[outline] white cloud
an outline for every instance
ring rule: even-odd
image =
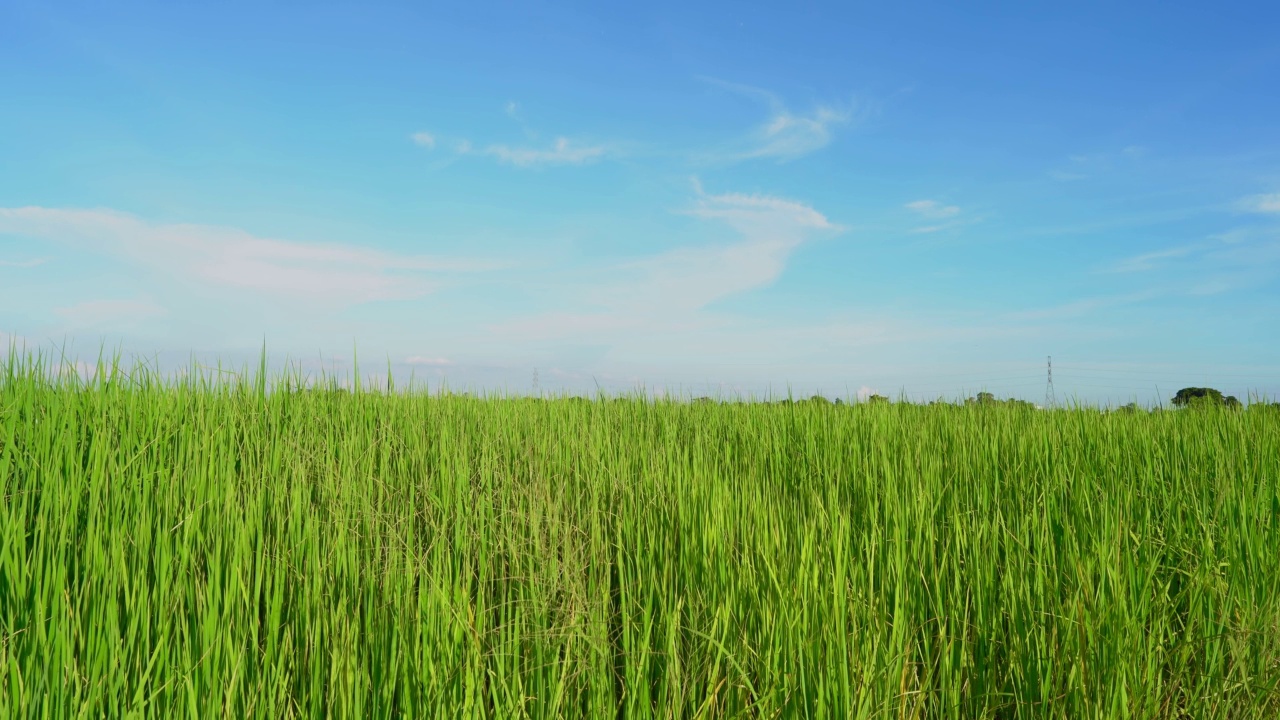
[[[873,395],[879,395],[880,393],[875,389],[865,385],[863,385],[858,390],[856,396],[859,401],[866,401]]]
[[[504,108],[506,114],[514,119],[519,119],[519,103],[515,101],[509,101]]]
[[[694,207],[683,214],[724,223],[742,235],[741,241],[720,245],[676,248],[659,254],[595,269],[591,282],[573,288],[575,306],[588,305],[603,309],[590,312],[554,311],[493,326],[493,331],[501,335],[541,340],[580,336],[595,339],[610,333],[636,334],[657,329],[678,332],[695,331],[708,325],[709,319],[697,314],[716,301],[772,284],[782,274],[792,252],[816,232],[837,232],[843,229],[811,207],[800,202],[771,196],[730,193],[708,196],[695,181],[698,198]]]
[[[925,234],[934,233],[949,229],[958,225],[957,223],[945,223],[942,224],[918,227],[911,230],[912,233]]]
[[[850,113],[819,105],[811,116],[798,116],[784,110],[778,112],[754,134],[754,139],[759,147],[746,153],[745,158],[756,158],[773,157],[784,161],[794,159],[821,149],[830,143],[832,136],[832,126],[849,122]]]
[[[731,92],[761,100],[770,106],[771,116],[744,141],[751,148],[716,155],[718,159],[733,161],[762,158],[773,158],[783,161],[793,160],[821,149],[830,143],[836,126],[847,124],[853,119],[853,113],[847,109],[826,105],[817,105],[809,116],[792,113],[776,94],[762,89],[700,76],[698,80],[712,84]]]
[[[130,323],[165,315],[167,310],[150,300],[124,300],[101,299],[83,302],[67,307],[54,309],[54,313],[62,317],[75,327],[85,329],[99,329],[104,327]]]
[[[948,218],[955,218],[962,210],[956,205],[944,205],[934,200],[923,199],[904,204],[904,207],[926,219],[935,220],[944,220]],[[920,234],[937,232],[953,228],[967,223],[963,220],[956,220],[914,228],[911,232]]]
[[[484,152],[504,162],[521,167],[529,167],[537,165],[583,164],[603,157],[607,150],[602,146],[574,146],[567,138],[559,137],[551,149],[512,148],[504,145],[491,145]]]
[[[1239,202],[1239,206],[1244,210],[1248,212],[1271,214],[1274,213],[1280,213],[1280,192],[1276,193],[1254,195],[1243,199]]]
[[[415,144],[433,150],[436,144],[436,139],[434,135],[425,131],[421,131],[413,134],[411,138]]]
[[[1124,273],[1148,271],[1153,269],[1163,260],[1186,256],[1198,248],[1186,246],[1141,254],[1120,260],[1105,268],[1103,272],[1116,273]]]
[[[408,256],[341,244],[318,244],[262,238],[234,228],[188,224],[154,224],[116,211],[26,207],[0,209],[0,231],[29,235],[129,261],[149,268],[162,277],[197,281],[227,289],[248,290],[340,304],[415,297],[431,292],[433,285],[414,273],[447,273],[489,270],[507,267],[510,263],[424,256]]]
[[[940,203],[934,200],[919,200],[907,203],[903,206],[928,219],[942,219],[955,216],[960,213],[960,207],[952,205],[948,206]]]

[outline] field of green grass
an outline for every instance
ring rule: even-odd
[[[991,407],[488,399],[439,394],[266,392],[262,379],[212,385],[206,377],[175,385],[144,372],[100,371],[90,387],[66,377],[50,381],[43,359],[11,356],[0,379],[0,717],[311,718],[1280,718],[1280,412],[1203,409],[1131,414]]]

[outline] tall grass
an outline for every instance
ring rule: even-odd
[[[91,384],[49,376],[43,359],[11,354],[0,384],[0,717],[827,718],[1276,718],[1280,708],[1280,413],[1207,411],[1105,415],[1085,408],[1048,412],[952,406],[687,403],[633,399],[575,402],[407,394],[266,392],[263,382],[218,383],[192,375],[177,385],[103,365]]]

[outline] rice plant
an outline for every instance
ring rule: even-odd
[[[101,361],[92,380],[50,375],[47,359],[10,352],[0,388],[0,717],[311,718],[1280,718],[1280,413],[1216,410],[1120,413],[950,405],[688,402],[633,397],[585,402],[402,392],[290,392],[257,377],[224,381],[194,371],[179,381]]]

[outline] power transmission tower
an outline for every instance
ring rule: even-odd
[[[1047,376],[1047,381],[1044,405],[1047,409],[1056,406],[1056,397],[1053,384],[1052,367],[1052,358],[1048,355]]]

